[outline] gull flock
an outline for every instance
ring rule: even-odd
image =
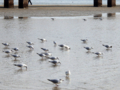
[[[42,48],[40,49],[44,51],[44,53],[35,53],[43,59],[44,58],[49,59],[49,62],[56,66],[59,65],[61,65],[61,63],[58,57],[54,57],[51,55],[53,54],[48,51],[50,50],[46,48]],[[11,48],[11,50],[4,50],[3,52],[9,55],[10,55],[15,58],[15,60],[18,58],[22,57],[21,56],[15,53],[16,54],[12,54],[12,52],[19,52],[19,48]],[[56,47],[58,45],[59,47],[63,49],[69,50],[72,48],[70,46],[63,44],[59,44],[59,46],[54,40],[53,43]],[[62,83],[64,80],[62,79],[46,79],[49,81],[58,86],[58,84]],[[27,69],[28,67],[26,64],[22,63],[16,63],[12,65],[22,68],[20,69],[25,68]],[[27,47],[31,50],[34,50],[34,45],[33,47],[34,43],[32,42],[25,42],[29,45],[25,46]],[[103,44],[101,45],[107,48],[105,49],[110,49],[113,47],[111,45],[107,45]],[[69,77],[71,74],[70,70],[66,71],[65,72],[66,77]],[[100,56],[104,54],[101,52],[92,52],[92,53],[98,55],[96,56]],[[93,48],[94,47],[82,47],[89,51],[91,51]],[[43,38],[43,39],[38,38],[38,40],[39,40],[44,43],[45,42],[47,42],[47,40]],[[1,43],[6,47],[10,47],[10,44],[8,43]],[[88,42],[88,39],[82,39],[80,40],[84,43]]]

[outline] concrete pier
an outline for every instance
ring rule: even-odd
[[[109,7],[113,7],[116,6],[116,0],[108,0],[107,3],[108,8]]]
[[[4,8],[14,8],[14,0],[4,0]]]
[[[94,0],[94,7],[101,7],[102,5],[102,0]]]
[[[19,0],[18,5],[19,8],[28,8],[28,0]]]

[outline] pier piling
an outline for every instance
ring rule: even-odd
[[[17,7],[22,8],[28,8],[28,0],[19,0],[18,4],[19,6]]]
[[[102,5],[102,0],[94,0],[94,7],[101,7]]]
[[[113,7],[116,6],[116,0],[108,0],[107,3],[108,8],[109,7]]]
[[[14,0],[4,0],[4,8],[14,8]]]

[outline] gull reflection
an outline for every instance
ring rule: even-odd
[[[62,89],[56,86],[51,89],[53,90],[60,90]]]
[[[104,57],[102,56],[98,56],[94,57],[94,59],[102,59]]]

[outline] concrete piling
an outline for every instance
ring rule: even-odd
[[[107,3],[108,8],[109,7],[113,7],[116,6],[116,0],[108,0]]]
[[[14,0],[4,0],[4,8],[14,8]]]
[[[28,0],[19,0],[18,4],[19,6],[17,7],[22,8],[28,8]]]
[[[94,7],[101,7],[102,5],[102,0],[94,0]]]

